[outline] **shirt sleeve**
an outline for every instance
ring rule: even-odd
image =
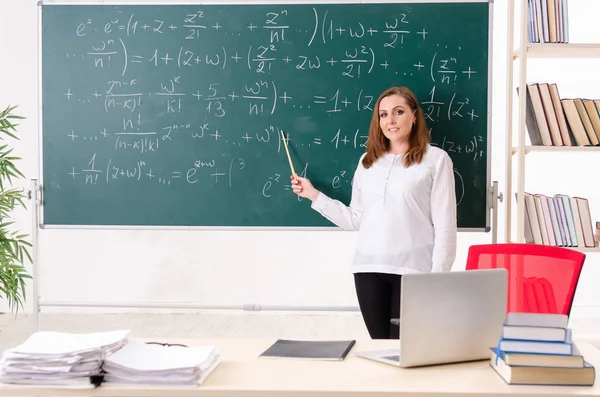
[[[359,230],[362,217],[361,183],[360,183],[362,167],[361,163],[363,155],[355,172],[352,185],[351,201],[349,207],[341,202],[333,199],[321,192],[313,202],[311,207],[333,223],[344,230]]]
[[[432,259],[432,271],[450,271],[456,256],[457,223],[455,182],[454,177],[453,164],[448,154],[444,152],[436,165],[431,194],[431,212],[434,231],[434,243]]]

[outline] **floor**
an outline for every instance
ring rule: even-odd
[[[59,313],[41,313],[39,317],[39,330],[52,330],[68,332],[88,332],[123,329],[130,329],[132,337],[215,338],[292,338],[319,339],[336,338],[369,339],[368,334],[359,313],[291,313],[262,312],[258,313],[232,312],[204,312],[200,313],[178,313],[174,314],[150,313],[85,314]],[[0,352],[24,341],[35,329],[35,318],[31,316],[5,314],[0,316]],[[600,347],[600,318],[572,318],[569,325],[573,330],[574,339],[587,340]]]

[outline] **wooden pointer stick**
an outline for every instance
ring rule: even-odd
[[[285,131],[281,130],[282,137],[287,155],[289,163],[292,173],[293,176],[296,177],[296,174],[293,165],[288,148],[287,143],[284,132]]]

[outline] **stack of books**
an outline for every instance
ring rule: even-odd
[[[528,5],[529,27],[528,31],[529,41],[533,43],[569,43],[568,13],[568,0],[527,0]]]
[[[503,333],[496,347],[490,347],[491,355],[490,366],[498,373],[501,378],[509,384],[538,385],[571,385],[590,386],[594,384],[595,376],[595,368],[586,361],[572,339],[572,331],[568,326],[568,319],[567,315],[510,312],[506,317],[503,327]]]
[[[525,121],[531,145],[536,146],[600,146],[600,98],[585,98],[581,97],[561,98],[558,88],[557,83],[538,82],[540,83],[527,83],[526,102],[526,114]]]
[[[524,238],[526,243],[565,247],[596,247],[597,243],[595,239],[589,202],[587,198],[560,194],[550,195],[539,193],[524,192],[525,214]]]

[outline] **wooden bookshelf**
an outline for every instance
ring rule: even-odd
[[[586,253],[588,252],[595,253],[600,253],[600,247],[564,247],[570,249]]]
[[[600,43],[528,43],[525,47],[525,53],[527,58],[600,58]],[[520,56],[521,52],[520,50],[516,50],[513,54],[513,60],[516,60]]]
[[[600,153],[600,146],[534,146],[526,144],[526,95],[516,95],[517,89],[521,92],[527,92],[527,83],[535,81],[535,77],[528,74],[528,64],[531,59],[548,59],[548,64],[554,59],[600,59],[600,43],[529,43],[529,13],[527,1],[514,2],[508,1],[508,11],[507,86],[507,135],[505,143],[506,162],[505,167],[507,181],[504,196],[508,198],[506,202],[505,223],[505,241],[525,242],[524,230],[525,226],[525,194],[527,190],[525,180],[527,159],[532,160],[531,156],[524,156],[533,152],[559,156],[563,153]],[[600,247],[565,247],[574,250],[589,253],[600,253]],[[518,49],[514,52],[514,34],[516,30],[520,31],[520,41],[518,45]],[[516,211],[516,236],[512,230],[513,216]],[[513,112],[513,100],[518,102],[518,112]],[[513,121],[516,121],[516,142],[513,136]],[[520,17],[515,19],[515,11],[516,7],[520,8]],[[595,219],[592,213],[592,224]],[[516,202],[512,201],[516,195]],[[512,187],[515,181],[517,186]]]
[[[526,154],[532,152],[600,152],[600,146],[525,146],[524,149]],[[518,147],[512,147],[512,155],[516,154],[518,150]]]
[[[580,252],[589,253],[600,253],[600,247],[558,247],[560,248],[564,248],[569,249]],[[516,243],[516,241],[512,241],[512,243]]]

